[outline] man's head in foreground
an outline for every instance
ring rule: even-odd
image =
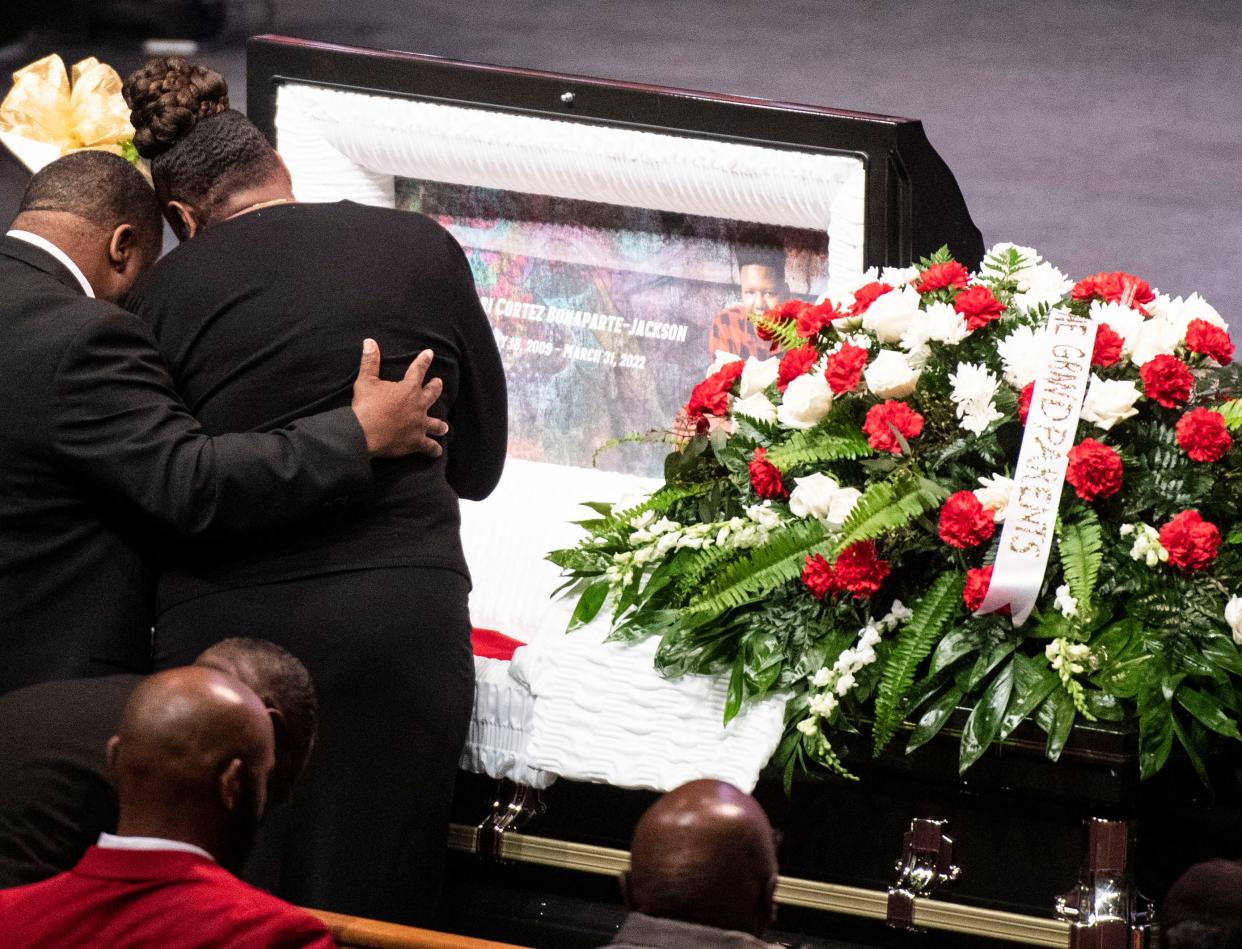
[[[11,228],[33,233],[57,246],[79,267],[98,298],[115,302],[121,299],[160,255],[163,224],[155,194],[141,173],[129,162],[119,156],[99,151],[80,151],[55,160],[31,178]]]
[[[645,915],[760,935],[774,919],[774,893],[779,872],[772,827],[756,800],[729,784],[714,780],[699,780],[685,784],[661,797],[646,811],[636,827],[631,848],[631,869],[622,882],[630,909]]]
[[[1216,859],[1190,866],[1172,885],[1160,909],[1159,919],[1162,949],[1234,949],[1242,944],[1242,863],[1223,859]]]
[[[266,802],[266,786],[275,761],[272,721],[262,701],[237,679],[211,668],[196,665],[153,674],[138,685],[128,700],[117,735],[108,742],[108,766],[116,781],[119,806],[118,835],[174,839],[204,848],[226,869],[239,869],[249,849]]]

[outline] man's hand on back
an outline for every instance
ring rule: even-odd
[[[432,350],[424,350],[413,360],[401,382],[383,381],[379,375],[381,356],[378,344],[371,338],[364,341],[360,369],[353,388],[352,408],[365,434],[368,453],[373,457],[398,457],[417,452],[434,457],[441,456],[443,449],[431,436],[442,436],[448,432],[448,424],[427,414],[442,392],[442,380],[434,378],[424,386],[423,381],[433,359]]]

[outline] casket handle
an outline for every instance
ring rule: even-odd
[[[914,931],[914,905],[916,897],[929,896],[942,885],[958,879],[961,871],[952,862],[952,839],[943,833],[948,821],[943,820],[916,818],[911,821],[910,829],[903,834],[902,855],[895,865],[898,876],[896,883],[888,891],[886,923],[890,926]]]

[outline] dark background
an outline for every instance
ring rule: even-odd
[[[436,54],[457,58],[880,112],[923,119],[929,138],[953,169],[987,244],[1004,239],[1034,246],[1074,278],[1102,269],[1129,269],[1174,296],[1198,290],[1233,323],[1241,233],[1237,182],[1242,122],[1242,5],[1227,0],[1178,2],[924,2],[791,0],[701,2],[548,0],[161,0],[54,0],[37,4],[6,1],[0,17],[0,70],[6,72],[54,49],[72,57],[92,53],[126,71],[141,62],[144,36],[199,36],[200,57],[222,71],[235,89],[235,105],[244,106],[244,34],[268,30],[298,37]]]

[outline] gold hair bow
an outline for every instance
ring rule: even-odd
[[[101,149],[138,161],[131,142],[135,131],[129,121],[129,111],[122,94],[122,81],[115,70],[91,56],[73,65],[71,79],[61,58],[54,53],[13,73],[13,87],[0,105],[0,140],[34,172],[61,156],[81,149]]]

